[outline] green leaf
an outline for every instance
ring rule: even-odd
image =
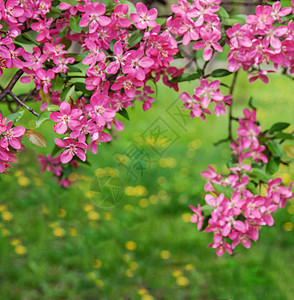
[[[247,189],[254,194],[256,194],[256,185],[251,181],[250,180],[246,186],[246,190]]]
[[[273,124],[269,130],[270,133],[276,132],[277,131],[281,131],[285,129],[290,126],[290,124],[285,122],[281,122]]]
[[[124,108],[119,111],[118,112],[118,113],[128,120],[130,120],[129,117],[127,110]]]
[[[223,19],[222,23],[225,25],[232,26],[236,24],[236,23],[245,24],[246,22],[243,18],[235,16],[236,17],[232,18]]]
[[[36,128],[40,127],[44,121],[45,122],[47,120],[49,120],[49,117],[51,113],[50,111],[44,111],[42,112],[41,112],[37,120],[36,121]]]
[[[68,102],[72,99],[74,101],[78,100],[77,99],[77,96],[75,90],[75,86],[73,85],[69,90],[66,95],[65,98],[65,100],[63,100]]]
[[[173,78],[169,81],[171,83],[175,83],[189,81],[196,80],[194,79],[198,79],[202,76],[198,73],[194,73],[190,74],[185,73],[179,76],[177,76]]]
[[[47,111],[51,112],[54,111],[59,111],[59,107],[60,106],[51,104],[47,106]]]
[[[114,44],[118,41],[114,39],[112,39],[109,45],[110,47],[110,49],[113,53],[114,49]]]
[[[197,72],[200,76],[204,76],[204,72],[203,69],[197,69]]]
[[[75,32],[77,33],[81,33],[82,29],[79,25],[81,18],[82,17],[76,16],[72,17],[71,17],[69,21],[70,28]]]
[[[206,229],[206,227],[210,224],[208,223],[210,218],[211,218],[211,214],[210,214],[206,216],[205,217],[203,221],[203,224],[201,230],[202,231]]]
[[[76,88],[77,91],[80,91],[86,94],[90,94],[92,92],[88,90],[87,91],[85,83],[81,82],[75,82],[74,84]]]
[[[57,75],[52,81],[52,85],[51,89],[54,91],[61,91],[64,85],[64,81],[61,77]]]
[[[134,31],[131,35],[128,40],[128,47],[132,47],[136,45],[138,43],[143,39],[144,32],[140,30],[135,30],[137,31]]]
[[[164,25],[166,24],[166,18],[160,17],[156,19],[157,23],[157,24]]]
[[[90,55],[90,51],[86,51],[84,52],[83,52],[77,55],[77,58],[79,58],[81,62],[89,53]]]
[[[277,141],[273,140],[270,140],[266,142],[266,144],[269,150],[275,158],[276,157],[281,157],[283,154],[283,150],[281,146]]]
[[[60,95],[61,100],[64,101],[65,101],[65,98],[67,94],[71,87],[69,86],[64,89],[63,90]]]
[[[80,68],[77,67],[72,65],[68,65],[68,71],[66,72],[71,73],[81,73],[82,72]]]
[[[27,37],[23,35],[19,35],[21,36],[16,37],[14,41],[19,43],[22,44],[32,44],[32,41]]]
[[[213,71],[212,70],[211,76],[214,77],[224,77],[232,74],[232,73],[225,69],[217,69]]]
[[[72,5],[75,6],[78,4],[77,0],[59,0],[60,2],[64,2]]]
[[[40,98],[46,103],[49,104],[51,103],[51,98],[50,93],[46,94],[43,89],[42,87],[39,91]]]
[[[279,167],[280,161],[280,159],[279,158],[271,157],[266,167],[266,171],[271,175],[272,175],[277,172]]]
[[[252,168],[252,172],[247,172],[247,173],[251,178],[256,179],[259,181],[267,182],[269,179],[268,175],[266,174],[264,170],[257,168]]]
[[[16,122],[23,116],[24,112],[25,111],[20,110],[22,111],[18,111],[7,116],[6,119],[7,117],[7,122],[10,121],[12,121],[14,123]]]
[[[224,20],[230,18],[230,17],[228,13],[224,7],[220,6],[218,12],[216,13],[220,16],[221,20]]]
[[[288,140],[292,140],[294,139],[294,135],[290,134],[291,133],[277,132],[274,136],[274,138],[279,139]]]
[[[227,198],[231,198],[233,194],[233,192],[232,188],[223,186],[223,185],[218,184],[214,183],[212,183],[213,186],[216,192],[219,194],[223,193]]]
[[[60,38],[64,38],[68,30],[68,26],[66,26],[59,32],[58,37]]]

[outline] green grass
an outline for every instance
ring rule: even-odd
[[[277,300],[294,300],[293,276],[294,264],[293,254],[294,246],[293,231],[285,231],[287,222],[294,222],[293,205],[287,210],[279,210],[275,215],[276,224],[271,228],[265,228],[260,231],[260,239],[248,250],[238,246],[233,257],[226,255],[217,259],[214,250],[205,248],[211,241],[211,235],[197,231],[195,225],[188,222],[190,212],[188,206],[203,202],[203,181],[199,173],[212,163],[223,173],[230,154],[227,143],[214,148],[211,144],[227,136],[227,117],[211,117],[204,123],[200,120],[177,117],[176,121],[170,115],[177,112],[175,106],[166,110],[177,99],[178,94],[160,85],[153,109],[144,113],[139,106],[129,111],[131,121],[125,121],[125,131],[116,135],[111,144],[101,146],[97,156],[91,155],[91,166],[82,167],[73,178],[74,184],[70,189],[64,190],[47,174],[40,175],[40,167],[37,163],[37,147],[31,147],[19,155],[19,162],[9,174],[1,177],[0,186],[1,190],[0,203],[2,211],[0,218],[0,299],[51,299],[146,299],[190,299],[209,300],[217,299],[252,300],[258,299]],[[252,94],[264,130],[276,121],[287,121],[293,123],[293,83],[278,75],[272,75],[268,87],[260,83],[249,84],[244,74],[240,74],[235,96],[234,115],[241,116],[241,112]],[[150,136],[147,130],[159,117],[169,126],[168,138],[178,138],[161,156],[148,145],[142,136]],[[111,191],[106,188],[100,194],[97,188],[98,180],[104,180],[101,168],[107,173],[116,169],[120,176],[115,181],[126,193],[112,208],[109,198],[101,205],[101,197],[107,197]],[[130,161],[131,169],[137,177],[126,173],[126,168],[119,164],[116,158],[132,144],[139,146],[145,156],[140,170]],[[50,148],[53,144],[52,124],[48,121],[40,130],[46,137]],[[294,169],[284,167],[278,171],[287,182],[293,177]],[[180,85],[181,90],[192,91],[195,85],[189,83]],[[29,116],[27,112],[18,124],[28,124]],[[21,252],[25,249],[15,245],[16,239],[25,247],[26,253]],[[156,150],[160,152],[165,149],[156,145]],[[8,211],[13,214],[10,222]],[[135,190],[138,195],[130,196]]]

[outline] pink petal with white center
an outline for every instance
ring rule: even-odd
[[[110,24],[111,20],[111,19],[105,16],[100,16],[98,20],[98,23],[102,26],[106,26]]]
[[[154,64],[154,60],[148,57],[143,57],[145,58],[140,59],[140,66],[144,68],[148,68],[152,66]]]
[[[206,47],[203,52],[203,58],[205,61],[209,61],[211,58],[213,54],[213,50],[209,47]]]
[[[49,117],[51,121],[52,120],[54,122],[60,122],[62,118],[62,114],[59,112],[52,112]]]
[[[223,237],[224,236],[228,236],[231,230],[231,223],[228,223],[223,227],[222,232]]]
[[[64,164],[65,164],[71,161],[73,157],[73,155],[70,149],[69,149],[65,150],[65,151],[61,153],[60,157],[60,161]]]
[[[137,14],[131,13],[130,15],[130,19],[134,22],[136,23],[140,22],[140,18]]]
[[[244,223],[242,221],[238,220],[234,222],[234,228],[239,231],[244,233],[245,231],[246,233],[246,227]]]
[[[10,139],[9,142],[10,146],[17,150],[21,149],[21,144],[18,139],[14,138]]]
[[[157,18],[158,12],[156,8],[151,8],[148,13],[147,16],[148,16],[150,20],[155,20]]]
[[[64,141],[57,138],[54,138],[55,144],[60,148],[66,148],[67,147],[67,143]]]
[[[89,24],[90,20],[90,19],[89,15],[85,14],[86,15],[83,15],[81,20],[79,24],[80,27],[85,27]]]
[[[70,118],[73,119],[78,119],[80,118],[82,114],[82,110],[80,109],[72,109],[70,113],[69,114]]]
[[[25,132],[25,128],[23,127],[16,127],[12,129],[11,128],[11,133],[12,133],[14,137],[19,137],[23,136]]]
[[[64,122],[60,122],[58,123],[53,126],[53,130],[57,133],[60,134],[64,134],[67,130],[67,126]]]
[[[86,159],[86,155],[84,151],[80,149],[76,149],[76,155],[83,161],[87,160]]]
[[[146,6],[142,3],[138,3],[136,4],[136,8],[138,15],[142,16],[140,15],[147,15],[148,10]]]
[[[65,101],[61,103],[60,108],[60,112],[64,115],[69,115],[69,114],[71,110],[70,104],[67,102]]]
[[[248,17],[247,15],[246,22],[249,24],[257,24],[258,22],[258,17],[254,15],[249,15]]]
[[[103,133],[100,133],[99,138],[99,140],[103,142],[107,142],[111,141],[111,136],[109,134],[105,133],[101,132]]]
[[[193,46],[194,51],[195,50],[198,50],[204,48],[205,46],[205,42],[201,41],[200,42],[196,42]]]

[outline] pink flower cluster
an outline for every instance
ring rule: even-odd
[[[71,185],[71,181],[69,180],[68,175],[71,172],[65,172],[64,166],[64,165],[61,164],[60,155],[58,155],[54,158],[51,156],[47,154],[46,158],[44,155],[39,155],[39,162],[42,166],[42,171],[40,172],[44,173],[46,171],[53,172],[54,176],[57,178],[60,185],[66,188],[70,186]],[[70,165],[66,168],[77,168],[78,164],[77,160],[72,160]],[[68,174],[67,175],[66,177],[64,173]]]
[[[292,7],[281,8],[280,1],[275,1],[272,6],[267,5],[263,6],[259,5],[256,9],[255,15],[249,15],[246,19],[246,25],[236,24],[227,30],[227,35],[229,39],[228,43],[230,47],[230,51],[228,57],[228,70],[235,73],[241,66],[246,71],[250,70],[254,68],[258,70],[249,77],[251,83],[259,78],[266,83],[268,83],[267,72],[260,69],[260,64],[268,64],[272,62],[277,70],[278,66],[289,68],[290,74],[294,72],[293,63],[294,65],[294,24],[292,19],[288,21],[284,17],[292,13]]]
[[[46,109],[49,101],[60,106],[60,111],[52,113],[50,119],[56,123],[53,130],[60,134],[70,133],[70,136],[61,140],[55,139],[57,145],[65,150],[61,155],[61,163],[68,163],[75,155],[84,161],[89,147],[93,153],[97,152],[97,144],[110,140],[110,136],[102,131],[106,125],[109,130],[113,126],[119,130],[123,130],[123,124],[115,119],[116,113],[132,105],[135,99],[143,102],[143,109],[148,111],[154,99],[150,96],[153,92],[146,82],[151,78],[156,82],[162,77],[165,84],[177,90],[177,83],[170,83],[169,80],[181,74],[184,70],[179,70],[175,67],[169,67],[178,51],[176,40],[156,23],[157,9],[148,10],[144,4],[137,2],[136,13],[129,13],[129,6],[125,4],[117,4],[112,11],[106,13],[106,6],[97,2],[93,3],[87,0],[82,0],[75,6],[62,1],[59,7],[62,11],[62,18],[48,18],[47,14],[51,8],[51,1],[22,1],[10,0],[0,6],[0,19],[8,25],[8,33],[4,36],[0,35],[0,70],[1,74],[3,68],[11,68],[15,67],[24,71],[25,75],[19,80],[23,83],[34,82],[36,89],[40,91],[38,99],[44,101],[40,110]],[[66,81],[62,88],[75,84],[67,74],[70,64],[76,63],[77,58],[68,53],[68,48],[65,44],[65,40],[80,44],[82,48],[82,64],[87,66],[85,82],[85,86],[88,91],[92,91],[92,97],[79,99],[77,103],[64,103],[60,96],[60,92],[52,89],[53,82]],[[30,52],[19,46],[15,40],[22,32],[32,30],[37,33],[36,41],[39,46],[34,46]],[[133,32],[137,35],[140,30],[138,42],[131,42]],[[75,17],[78,23],[78,29],[71,26],[70,22]],[[90,142],[86,145],[86,138],[89,134]],[[47,98],[44,94],[50,94]]]
[[[15,163],[17,160],[16,155],[15,157],[16,152],[21,150],[25,147],[21,144],[21,140],[25,132],[25,127],[12,127],[12,121],[7,122],[7,119],[3,117],[0,112],[0,173],[6,172],[8,167],[12,167],[11,163]]]
[[[206,118],[205,114],[212,114],[211,110],[208,109],[208,106],[214,101],[214,111],[216,116],[223,115],[226,113],[225,105],[230,105],[232,96],[228,95],[224,96],[219,90],[220,82],[218,79],[209,83],[207,79],[202,79],[200,82],[200,86],[194,89],[194,94],[192,97],[186,92],[181,93],[180,98],[184,103],[184,110],[191,110],[190,115],[191,118],[196,117],[201,117],[204,122]]]
[[[103,142],[107,142],[111,140],[110,135],[102,131],[107,124],[109,128],[113,123],[113,126],[120,130],[123,128],[123,124],[119,121],[114,119],[116,111],[110,108],[108,96],[99,94],[98,92],[94,92],[90,100],[90,104],[85,105],[85,99],[81,99],[75,104],[70,105],[68,102],[63,101],[59,107],[60,111],[53,112],[49,115],[51,120],[58,123],[54,125],[53,130],[59,134],[63,134],[70,130],[70,137],[66,137],[62,140],[55,138],[56,145],[64,150],[60,156],[60,161],[63,163],[69,163],[75,155],[84,162],[86,159],[86,153],[89,148],[95,155],[97,152],[97,145]],[[90,137],[90,141],[87,146],[86,142],[88,135]]]
[[[222,52],[223,50],[221,46],[218,42],[221,38],[221,26],[220,19],[216,13],[218,11],[221,0],[196,0],[192,1],[182,0],[178,0],[178,4],[171,5],[171,10],[175,13],[175,18],[169,17],[166,23],[168,33],[177,36],[182,36],[182,45],[187,45],[194,41],[193,48],[195,50],[203,49],[203,59],[207,61],[211,59],[214,51]]]
[[[190,206],[193,212],[191,219],[191,223],[198,223],[197,227],[199,231],[204,223],[204,217],[202,211],[204,208],[209,209],[211,214],[207,216],[208,220],[208,226],[203,230],[206,232],[213,232],[213,243],[208,246],[216,249],[217,256],[221,256],[226,252],[232,254],[234,248],[240,243],[248,249],[251,245],[251,240],[257,241],[261,227],[266,225],[273,226],[274,222],[272,215],[280,207],[284,208],[287,201],[294,196],[291,190],[292,182],[288,188],[282,185],[281,178],[270,179],[268,182],[256,182],[256,180],[250,178],[250,174],[254,171],[251,164],[244,164],[244,159],[251,157],[254,164],[267,162],[266,156],[262,153],[265,149],[265,145],[260,145],[258,140],[261,130],[260,126],[256,125],[256,112],[244,109],[244,118],[239,119],[238,137],[235,142],[231,144],[232,152],[237,162],[236,166],[230,168],[230,174],[226,176],[221,174],[216,173],[212,167],[208,165],[208,171],[204,171],[200,174],[207,180],[204,190],[209,193],[205,196],[206,206],[201,208],[199,203],[198,207]],[[255,189],[258,185],[262,185],[267,191],[263,194],[257,193]]]

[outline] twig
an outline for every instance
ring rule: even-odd
[[[230,139],[229,138],[225,138],[223,139],[222,139],[214,143],[214,146],[217,146],[225,142],[230,141]]]
[[[22,103],[24,102],[20,99],[10,91],[8,91],[8,94],[12,96],[18,103],[29,111],[34,115],[38,117],[39,117],[39,114],[36,112],[31,108],[24,103]]]
[[[18,70],[13,77],[5,89],[1,92],[0,97],[0,101],[2,101],[5,96],[11,92],[11,91],[17,82],[24,72],[23,70]]]
[[[34,93],[36,89],[33,90],[28,94],[26,96],[22,101],[23,102],[27,101]],[[18,110],[21,106],[21,104],[19,104],[15,110],[14,109],[12,113],[15,113],[17,110],[18,112]]]

